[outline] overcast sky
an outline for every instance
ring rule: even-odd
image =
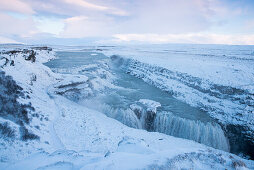
[[[66,43],[81,44],[85,42],[110,43],[130,43],[134,42],[145,43],[204,43],[227,44],[254,44],[254,0],[0,0],[0,43],[35,43],[62,44]]]

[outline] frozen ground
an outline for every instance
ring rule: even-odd
[[[76,92],[83,92],[83,97],[87,97],[92,96],[95,92],[99,93],[100,89],[109,88],[111,84],[105,84],[103,76],[99,79],[91,79],[91,77],[84,75],[75,75],[54,73],[47,67],[42,64],[50,59],[56,58],[53,51],[34,49],[36,56],[35,63],[31,60],[27,60],[30,53],[24,54],[22,51],[14,54],[0,54],[5,58],[1,58],[1,71],[4,71],[6,75],[10,75],[22,89],[25,95],[30,97],[19,98],[18,102],[25,104],[31,103],[34,108],[34,111],[29,112],[30,123],[25,124],[25,127],[32,133],[40,137],[39,139],[31,140],[21,140],[17,134],[22,133],[16,130],[16,136],[10,139],[5,136],[0,136],[0,157],[1,155],[0,169],[178,169],[182,168],[193,169],[253,169],[254,165],[253,161],[243,159],[233,154],[212,148],[189,140],[178,138],[155,132],[148,132],[144,130],[130,128],[115,120],[97,111],[88,108],[72,101],[75,97]],[[9,122],[9,126],[14,129],[18,129],[20,125],[7,117],[3,117],[0,123]],[[152,110],[160,105],[153,102]],[[144,100],[140,102],[147,104],[152,101]],[[5,50],[12,47],[1,47]],[[11,64],[13,59],[15,65]],[[65,98],[69,96],[72,100]],[[99,72],[98,75],[105,75]],[[5,65],[7,57],[8,63]]]

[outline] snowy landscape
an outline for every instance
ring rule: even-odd
[[[254,170],[254,0],[0,0],[0,166],[0,170],[150,170]]]
[[[185,169],[253,169],[254,132],[254,46],[202,45],[156,45],[152,45],[100,46],[34,46],[9,44],[0,46],[1,52],[0,102],[1,106],[0,129],[0,169]]]

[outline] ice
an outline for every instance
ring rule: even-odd
[[[153,63],[151,57],[143,56],[144,57],[138,56],[134,57],[130,55],[126,57],[115,56],[111,58],[119,67],[128,73],[141,79],[148,83],[169,93],[173,94],[174,97],[195,107],[201,108],[209,113],[213,117],[225,124],[233,124],[245,126],[253,130],[254,128],[254,119],[249,119],[249,115],[243,114],[243,113],[247,105],[254,109],[251,103],[253,102],[253,95],[251,92],[253,88],[250,81],[254,77],[250,75],[254,71],[249,69],[253,67],[246,63],[247,64],[246,69],[248,77],[243,78],[243,73],[235,75],[234,73],[230,74],[230,71],[235,72],[232,70],[221,70],[221,72],[227,72],[228,75],[223,75],[228,78],[232,76],[232,82],[229,78],[227,83],[223,83],[223,81],[218,81],[222,75],[216,73],[216,74],[205,75],[205,74],[209,68],[205,71],[201,70],[200,71],[196,70],[199,74],[204,73],[204,75],[196,75],[190,71],[192,70],[181,72],[183,70],[175,70],[175,65],[171,67],[169,66],[165,67],[165,63],[171,63],[175,64],[176,59],[171,57],[167,58],[164,56],[157,55],[155,62],[158,64]],[[202,62],[203,65],[204,59],[194,59],[198,61],[187,62],[189,61],[182,62],[181,68],[188,63],[188,67],[192,66],[195,70],[201,68],[195,64]],[[239,85],[239,83],[243,83],[251,85],[249,86]],[[204,65],[207,65],[211,59],[208,59]],[[218,67],[214,66],[214,70]],[[224,60],[219,62],[224,62]],[[231,64],[235,63],[235,61]]]
[[[135,104],[130,105],[131,110],[135,113],[141,124],[143,129],[146,129],[152,131],[156,131],[170,135],[187,139],[190,139],[203,144],[219,149],[223,150],[228,151],[230,150],[228,140],[224,134],[223,130],[221,128],[218,124],[209,122],[204,123],[198,120],[191,120],[184,118],[179,117],[170,112],[157,112],[156,108],[161,106],[161,104],[155,101],[145,99],[141,99]],[[144,105],[138,105],[142,103]]]
[[[212,104],[208,102],[204,106],[204,101],[201,100],[204,96],[203,92],[210,93],[216,97],[221,97],[220,94],[215,92],[198,88],[190,83],[200,83],[201,79],[182,74],[172,72],[164,68],[139,62],[140,61],[114,56],[112,58],[117,67],[108,68],[106,64],[94,59],[93,62],[100,63],[100,65],[91,63],[73,68],[62,68],[58,71],[70,74],[87,74],[92,79],[97,79],[101,77],[100,73],[106,72],[107,78],[101,83],[97,85],[93,90],[98,89],[102,89],[99,93],[99,95],[104,94],[100,97],[97,97],[98,93],[89,96],[89,99],[81,103],[86,106],[104,113],[110,117],[118,120],[130,127],[145,129],[149,131],[155,131],[154,122],[157,109],[162,110],[169,109],[170,112],[174,112],[174,115],[197,124],[193,127],[198,127],[200,122],[205,126],[199,126],[202,127],[210,127],[214,132],[208,135],[209,131],[203,130],[204,136],[213,136],[216,132],[222,138],[227,140],[220,126],[213,121],[205,112],[201,112],[198,108],[196,110],[191,107],[187,107],[179,102],[179,100],[172,100],[172,96],[163,94],[159,89],[149,87],[147,84],[130,76],[125,73],[121,73],[119,67],[131,74],[135,72],[135,76],[144,78],[144,80],[152,84],[157,76],[157,80],[160,81],[156,87],[166,87],[162,89],[169,93],[168,88],[175,88],[183,87],[182,91],[174,94],[173,96],[183,100],[187,103],[192,103],[196,102],[200,106],[194,105],[195,107],[201,107],[201,109],[214,110],[214,107],[219,107],[225,110],[225,107],[216,103]],[[67,62],[71,65],[77,62],[74,58],[67,59],[64,56],[64,60],[58,59],[58,66],[63,61],[63,66]],[[217,144],[213,144],[209,143],[205,140],[199,141],[188,136],[186,131],[185,138],[190,139],[218,148]],[[153,107],[152,103],[156,103],[157,100],[163,103],[161,107]],[[110,85],[105,89],[99,87],[103,84],[106,84],[107,81]],[[172,81],[169,75],[176,76],[176,81]],[[206,100],[211,100],[212,97],[207,94],[205,96]],[[73,98],[70,93],[66,95],[69,99]],[[180,130],[172,135],[179,136]],[[189,121],[182,121],[187,127]],[[212,125],[216,124],[216,126],[209,126],[208,122],[212,122]],[[79,52],[78,61],[83,53]],[[179,84],[178,80],[186,84],[183,85]],[[81,96],[81,92],[77,92],[77,96]],[[213,114],[217,116],[221,114],[210,113],[211,116]],[[230,92],[230,88],[226,89],[221,89]],[[103,60],[103,62],[109,63],[111,61]],[[154,78],[150,80],[147,76],[151,76]],[[90,81],[93,86],[95,81]],[[143,105],[140,101],[144,100]],[[223,127],[225,132],[228,130]],[[147,99],[142,99],[143,97],[147,97]],[[69,51],[67,54],[72,55]],[[231,143],[234,148],[235,144]],[[60,55],[64,55],[63,51]],[[220,86],[216,86],[217,88],[221,88]],[[225,142],[221,145],[225,146]],[[83,54],[86,56],[87,52]],[[97,70],[101,70],[98,73]],[[186,102],[187,99],[190,102]],[[233,142],[235,139],[231,139]],[[110,78],[114,77],[113,80]],[[197,92],[199,90],[202,92]]]
[[[131,110],[135,113],[137,118],[139,119],[140,123],[142,126],[142,128],[150,131],[154,130],[154,128],[153,126],[157,111],[157,107],[160,107],[161,105],[160,103],[152,100],[146,99],[140,99],[139,101],[134,104],[131,104],[130,106]]]
[[[213,124],[209,122],[208,123],[204,123],[197,120],[197,121],[180,118],[176,116],[169,112],[161,112],[157,114],[155,122],[155,131],[161,132],[170,135],[187,139],[190,139],[203,144],[219,149],[226,151],[230,151],[228,140],[225,136],[224,132],[218,124]]]
[[[191,120],[184,118],[179,117],[169,112],[165,112],[157,111],[156,108],[161,106],[161,103],[151,100],[145,99],[141,99],[135,103],[130,105],[128,109],[118,108],[113,108],[112,106],[104,104],[97,103],[93,101],[89,105],[94,104],[94,109],[98,110],[104,113],[110,117],[118,120],[124,124],[130,127],[141,129],[145,129],[151,131],[156,131],[170,135],[187,139],[190,139],[203,144],[219,149],[223,150],[228,151],[230,150],[228,140],[220,126],[214,122],[207,122],[205,123],[198,120]]]
[[[157,111],[157,107],[161,107],[161,104],[158,102],[152,100],[146,99],[140,99],[139,102],[140,103],[146,106],[148,111],[151,111],[156,113]]]
[[[15,138],[12,143],[0,138],[1,145],[0,146],[0,169],[71,169],[164,169],[179,169],[183,168],[202,169],[223,169],[246,168],[253,169],[254,165],[253,161],[243,159],[233,154],[212,148],[193,141],[174,137],[164,134],[156,132],[148,132],[145,130],[131,128],[104,114],[79,103],[70,100],[64,96],[56,93],[59,86],[66,88],[67,92],[69,87],[78,82],[82,82],[83,86],[76,86],[79,90],[87,85],[91,84],[94,90],[99,92],[98,88],[105,89],[112,88],[115,86],[104,86],[104,82],[110,84],[103,76],[93,81],[87,81],[88,76],[72,75],[67,76],[60,73],[55,73],[42,63],[54,58],[54,52],[38,51],[35,62],[25,60],[22,53],[14,57],[10,57],[14,60],[15,66],[4,66],[1,70],[12,77],[23,89],[31,98],[19,99],[20,103],[31,103],[35,110],[35,114],[27,128],[39,136],[41,140],[34,140],[22,141]],[[142,104],[150,103],[153,112],[154,110],[158,116],[160,107],[156,100],[148,102],[149,98]],[[127,122],[132,122],[129,120],[137,120],[136,115],[129,107],[123,110],[129,109],[126,116]],[[103,70],[99,70],[97,75],[103,75]],[[38,77],[31,84],[31,77]],[[148,98],[139,98],[136,102],[137,105],[140,99],[146,99]],[[9,125],[15,127],[15,124],[11,123]],[[29,48],[31,47],[21,46],[23,48]],[[7,121],[1,119],[1,123]]]

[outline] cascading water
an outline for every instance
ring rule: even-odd
[[[154,124],[154,131],[155,131],[182,138],[194,140],[195,141],[212,147],[226,151],[229,151],[229,147],[227,138],[225,136],[223,131],[219,125],[214,123],[209,123],[211,122],[204,123],[200,121],[196,120],[196,121],[178,117],[173,114],[174,113],[168,112],[158,112]]]
[[[124,124],[130,127],[140,129],[142,128],[142,125],[140,121],[132,110],[130,109],[114,108],[108,105],[104,104],[97,104],[95,109],[96,109],[107,115],[107,116],[115,119],[118,120]],[[89,105],[88,106],[89,108]]]
[[[79,69],[74,71],[75,74],[85,74],[90,78],[91,86],[93,86],[92,82],[96,82],[96,77],[100,77],[100,80],[107,81],[104,77],[109,77],[107,76],[101,76],[101,73],[108,72],[112,73],[116,78],[113,82],[114,85],[112,87],[94,94],[87,98],[81,101],[78,101],[78,103],[99,111],[104,113],[110,117],[120,121],[126,125],[134,128],[145,129],[149,131],[155,131],[182,138],[193,140],[206,145],[222,150],[229,151],[229,146],[227,140],[221,127],[212,120],[206,113],[201,111],[175,99],[171,95],[156,88],[133,76],[127,74],[116,67],[105,68],[98,65],[91,71],[88,69]],[[81,52],[72,54],[71,52],[66,53],[61,52],[59,58],[48,64],[52,68],[56,67],[57,68],[61,67],[63,69],[72,67],[83,66],[79,63],[93,64],[99,61],[108,59],[102,54],[98,54],[96,60],[96,56],[91,57],[88,52],[84,53]],[[70,75],[71,70],[67,71]],[[96,71],[96,69],[100,69],[100,71]],[[72,57],[74,55],[77,57]]]
[[[219,149],[226,151],[230,151],[228,140],[225,136],[223,131],[217,123],[213,122],[202,122],[198,120],[192,120],[184,118],[177,116],[170,112],[162,111],[157,111],[157,107],[161,107],[159,103],[151,100],[147,105],[141,104],[142,99],[129,106],[130,107],[125,109],[120,107],[115,108],[107,104],[100,104],[97,99],[95,103],[93,98],[92,100],[87,100],[83,104],[89,107],[97,110],[104,113],[108,116],[117,120],[130,127],[140,129],[144,129],[150,131],[154,131],[177,137],[188,139]],[[157,105],[153,106],[155,102]]]

